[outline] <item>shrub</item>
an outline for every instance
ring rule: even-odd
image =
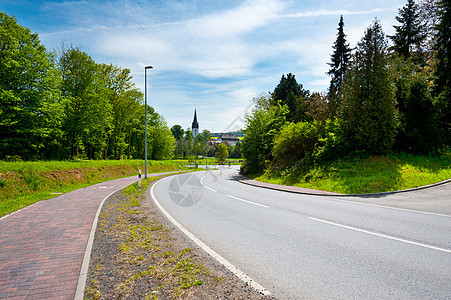
[[[317,122],[316,121],[311,123],[307,122],[291,123],[283,127],[280,132],[275,138],[272,152],[274,159],[271,166],[274,171],[281,171],[296,165],[297,168],[310,165],[313,163],[312,155],[314,154],[321,145],[321,140],[325,133],[325,128],[323,123]]]
[[[345,157],[349,152],[349,146],[345,143],[341,129],[340,124],[338,119],[330,119],[326,121],[325,128],[325,134],[324,138],[320,138],[321,146],[315,154],[317,160],[322,162],[329,161],[333,161]]]

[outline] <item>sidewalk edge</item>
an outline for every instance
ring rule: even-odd
[[[385,192],[376,193],[358,194],[341,194],[329,192],[325,191],[315,190],[315,192],[309,192],[307,188],[306,191],[299,190],[289,190],[284,187],[288,187],[288,186],[273,184],[265,184],[267,183],[256,181],[261,184],[256,184],[252,182],[252,180],[238,173],[235,173],[231,175],[232,178],[241,183],[257,187],[288,192],[293,193],[309,195],[317,196],[338,197],[374,197],[388,195],[392,194],[409,192],[414,191],[431,188],[449,183],[451,183],[451,178],[449,179],[428,185],[419,187],[401,190]],[[244,178],[238,178],[242,176]]]

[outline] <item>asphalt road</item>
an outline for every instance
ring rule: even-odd
[[[425,190],[403,195],[398,194],[386,196],[380,199],[310,196],[258,188],[240,183],[230,178],[230,174],[236,170],[225,168],[218,171],[190,173],[169,177],[157,183],[153,190],[155,196],[166,211],[194,235],[277,297],[281,299],[449,299],[451,294],[451,217],[448,213],[450,197],[449,184],[441,190],[436,198],[438,209],[427,208],[428,214],[405,209],[421,209],[422,195],[432,192]],[[391,204],[391,198],[394,205],[403,209],[381,206]]]

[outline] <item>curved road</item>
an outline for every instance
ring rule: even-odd
[[[258,188],[237,182],[230,177],[234,169],[224,168],[218,171],[190,173],[169,177],[155,184],[152,190],[156,198],[167,212],[194,235],[277,297],[283,299],[448,299],[451,293],[451,216],[449,212],[450,184],[441,187],[439,208],[426,213],[363,203],[372,201],[366,198],[354,198],[311,196]],[[386,196],[374,202],[381,204],[392,202],[399,206],[408,206],[409,201],[418,205],[414,193],[404,195],[398,194]],[[417,191],[418,198],[431,191]]]

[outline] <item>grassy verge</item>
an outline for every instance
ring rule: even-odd
[[[383,192],[413,188],[427,185],[442,181],[451,178],[451,151],[441,156],[429,156],[400,153],[393,154],[386,156],[373,156],[365,159],[347,160],[341,160],[327,165],[317,166],[312,169],[307,173],[301,174],[285,174],[277,176],[268,173],[262,174],[254,174],[249,177],[260,181],[279,184],[288,185],[334,192],[346,194],[355,194]]]
[[[144,170],[144,160],[123,160],[119,161],[107,160],[101,161],[75,161],[21,162],[0,162],[0,217],[10,213],[41,200],[48,199],[70,191],[108,180],[124,177],[138,175],[138,169]],[[178,170],[180,164],[179,161],[148,161],[148,173],[171,171]]]
[[[100,215],[91,259],[88,283],[85,292],[85,299],[109,299],[113,298],[154,299],[206,298],[215,289],[219,289],[225,278],[212,274],[193,249],[186,247],[185,242],[180,242],[161,220],[159,216],[148,206],[142,205],[145,200],[145,192],[149,185],[148,180],[143,180],[142,190],[138,188],[136,183],[128,187],[108,200]],[[148,178],[149,182],[158,178]]]
[[[117,254],[112,257],[94,257],[95,261],[91,264],[96,266],[93,271],[91,267],[91,280],[87,287],[85,296],[89,299],[95,299],[114,297],[124,298],[136,296],[147,299],[157,299],[157,295],[163,295],[175,298],[187,293],[190,288],[203,284],[201,277],[210,276],[209,271],[199,262],[190,257],[191,248],[174,249],[170,246],[171,240],[168,229],[154,217],[144,212],[141,205],[143,195],[149,185],[148,180],[142,180],[143,186],[140,190],[136,183],[122,190],[124,196],[119,203],[110,204],[107,210],[100,215],[96,238],[102,239],[101,235],[105,236],[106,243],[104,247],[113,245],[112,250]],[[120,278],[112,290],[104,287],[101,280],[113,273],[116,279]],[[110,218],[113,213],[115,218]]]

